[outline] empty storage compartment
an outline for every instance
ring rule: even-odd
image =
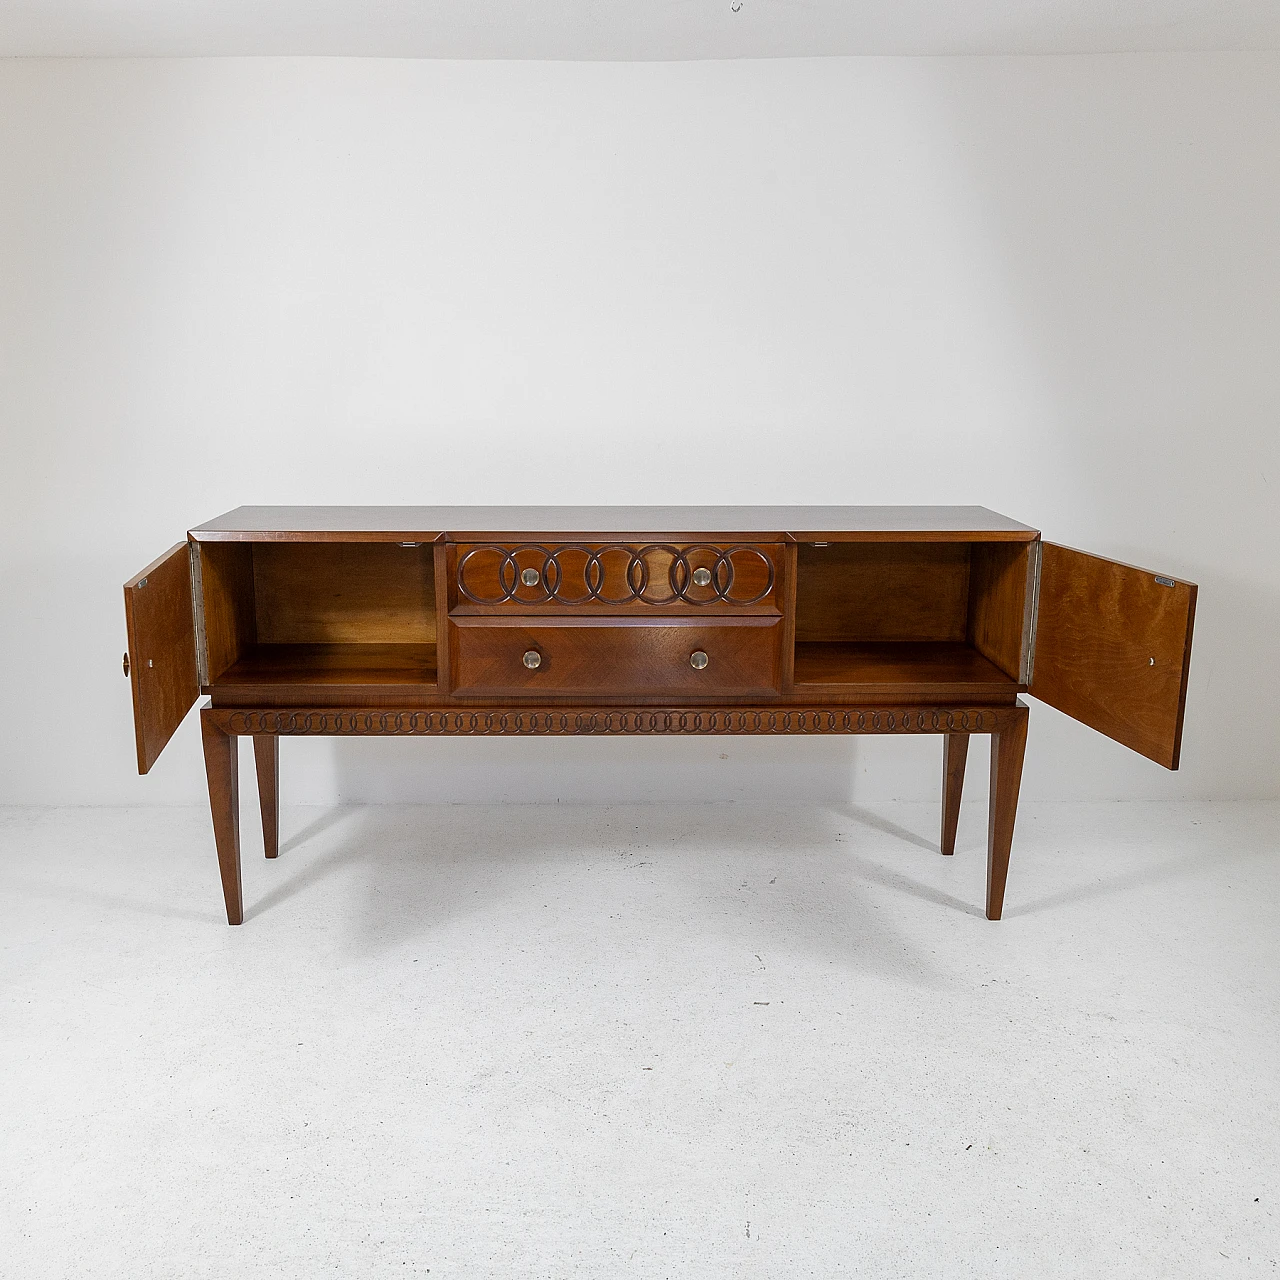
[[[436,617],[433,549],[429,544],[207,542],[199,544],[198,569],[204,618],[204,662],[207,684],[217,697],[276,699],[289,686],[304,686],[307,698],[325,702],[347,694],[377,701],[379,696],[407,697],[436,685]]]
[[[822,686],[824,691],[863,696],[999,697],[1013,694],[1023,677],[1032,542],[916,542],[803,543],[798,549],[794,680],[797,686]]]

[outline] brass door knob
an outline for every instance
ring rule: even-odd
[[[521,574],[521,582],[528,587],[535,587],[541,582],[541,574],[537,569],[530,567],[523,570]]]
[[[693,584],[699,587],[705,587],[711,584],[712,576],[711,571],[705,567],[699,567],[694,570],[692,576]]]
[[[709,658],[705,651],[699,650],[695,650],[691,655],[689,660],[692,667],[697,670],[701,670],[707,667],[709,662]]]
[[[528,669],[533,670],[539,668],[542,662],[542,655],[535,649],[530,649],[523,654],[523,665]]]

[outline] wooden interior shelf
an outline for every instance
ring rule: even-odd
[[[795,650],[795,680],[796,686],[853,687],[869,696],[893,696],[926,691],[932,696],[985,698],[1010,695],[1018,689],[1017,682],[965,642],[815,642],[797,642]]]
[[[302,685],[347,689],[372,688],[381,693],[420,692],[437,684],[436,645],[432,643],[278,643],[253,645],[229,668],[215,679],[213,686],[219,694]]]

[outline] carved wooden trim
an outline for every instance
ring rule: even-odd
[[[472,709],[269,709],[207,708],[204,713],[224,731],[237,735],[333,735],[356,736],[413,735],[479,736],[486,735],[805,734],[944,733],[992,733],[1026,709],[1021,703],[1004,708],[948,708],[926,707],[878,708],[543,708],[521,707]]]
[[[536,543],[508,545],[487,542],[459,545],[455,582],[459,595],[475,605],[490,608],[512,603],[528,605],[557,604],[576,607],[593,604],[617,607],[636,603],[664,607],[682,604],[694,607],[715,604],[750,606],[760,604],[773,594],[777,573],[774,558],[763,546],[740,543],[731,545],[693,544],[650,544],[635,546],[623,543],[599,544],[572,543],[553,546]],[[466,580],[467,565],[480,556],[497,557],[497,596],[474,595]],[[768,574],[764,586],[749,595],[734,595],[736,558],[754,557]],[[625,590],[624,596],[606,595],[606,557],[625,557],[625,567],[615,589]],[[689,555],[702,551],[709,580],[699,585]],[[583,561],[577,572],[567,571],[560,559],[569,552]],[[655,578],[650,561],[656,555],[669,561],[666,573]],[[522,571],[517,557],[533,558]],[[531,580],[524,583],[521,572],[530,572]]]

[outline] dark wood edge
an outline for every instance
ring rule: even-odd
[[[449,618],[452,602],[452,586],[450,578],[450,551],[446,544],[438,542],[434,548],[433,584],[436,608],[436,657],[437,689],[440,694],[447,694],[452,690],[451,675],[451,646],[449,632]]]
[[[556,613],[527,614],[522,612],[451,612],[448,621],[452,626],[465,630],[502,628],[511,629],[583,630],[618,629],[711,628],[723,630],[778,627],[784,618],[777,610],[762,613],[742,609],[734,613],[699,613],[670,609],[664,612],[660,606],[654,606],[652,612],[609,613],[581,608],[575,612],[569,606]]]
[[[126,623],[126,652],[130,660],[129,676],[136,754],[139,775],[147,775],[153,762],[147,759],[143,732],[144,716],[139,685],[140,678],[136,668],[139,661],[140,648],[138,644],[134,602],[134,590],[139,579],[146,576],[150,569],[160,561],[155,562],[125,586],[123,591]],[[166,555],[172,554],[172,549]]]
[[[965,543],[988,542],[1033,542],[1041,536],[1037,530],[954,530],[902,531],[886,530],[864,531],[791,531],[783,536],[785,541],[799,544],[817,542],[958,542]]]
[[[840,702],[847,706],[850,699],[865,701],[868,697],[891,700],[899,698],[936,703],[941,700],[950,701],[958,696],[978,700],[984,703],[1011,702],[1016,694],[1028,692],[1027,686],[1006,679],[957,681],[865,681],[856,686],[810,681],[794,683],[787,696],[817,703]]]
[[[1190,667],[1193,634],[1198,592],[1197,585],[1188,583],[1189,591],[1189,599],[1185,641],[1172,758],[1168,767],[1175,772],[1179,768]]]
[[[1104,555],[1061,544],[1046,541],[1042,544],[1089,558],[1118,566],[1149,577],[1163,577],[1176,584],[1188,587],[1194,592],[1197,584],[1145,566],[1139,566]]]
[[[781,605],[782,627],[780,638],[780,690],[785,695],[791,695],[794,686],[797,575],[798,571],[798,546],[793,542],[786,546],[780,559],[780,581],[775,587],[775,599]]]
[[[937,733],[995,733],[1027,714],[1025,702],[999,706],[755,707],[540,707],[516,705],[484,709],[308,708],[204,708],[201,715],[224,732],[236,735],[277,734],[287,736],[318,735],[348,736],[621,735],[681,734],[686,735]]]
[[[411,542],[423,544],[432,544],[446,540],[442,531],[403,530],[395,531],[293,531],[213,530],[193,529],[188,531],[188,538],[197,542],[296,542],[319,543],[382,542]]]
[[[166,561],[176,552],[188,543],[185,539],[172,546],[124,584],[124,590],[128,592],[136,588],[139,582],[155,571],[157,567]]]
[[[584,532],[498,530],[455,532],[410,530],[388,531],[236,531],[192,529],[187,536],[194,541],[255,542],[374,542],[463,543],[486,542],[509,543],[607,543],[630,542],[676,543],[747,543],[774,544],[820,542],[1032,542],[1040,536],[1036,530],[938,531],[835,531],[673,531],[669,530]]]
[[[140,679],[141,648],[138,637],[135,610],[135,594],[138,584],[187,544],[184,540],[172,546],[124,584],[123,591],[125,609],[127,654],[132,665],[129,674],[138,774],[145,777],[172,736],[162,743],[154,758],[148,758],[143,734],[144,714],[141,700]]]
[[[780,620],[785,616],[778,606],[770,604],[741,605],[716,601],[707,603],[679,600],[658,602],[635,600],[622,604],[592,600],[580,602],[528,604],[513,598],[509,601],[479,605],[470,603],[457,604],[448,613],[454,619],[472,618],[495,619],[515,613],[526,619],[541,619],[562,617],[570,613],[591,617],[606,615],[624,626],[629,618],[657,622],[669,615],[681,615],[707,619],[731,619],[741,617],[754,617]]]

